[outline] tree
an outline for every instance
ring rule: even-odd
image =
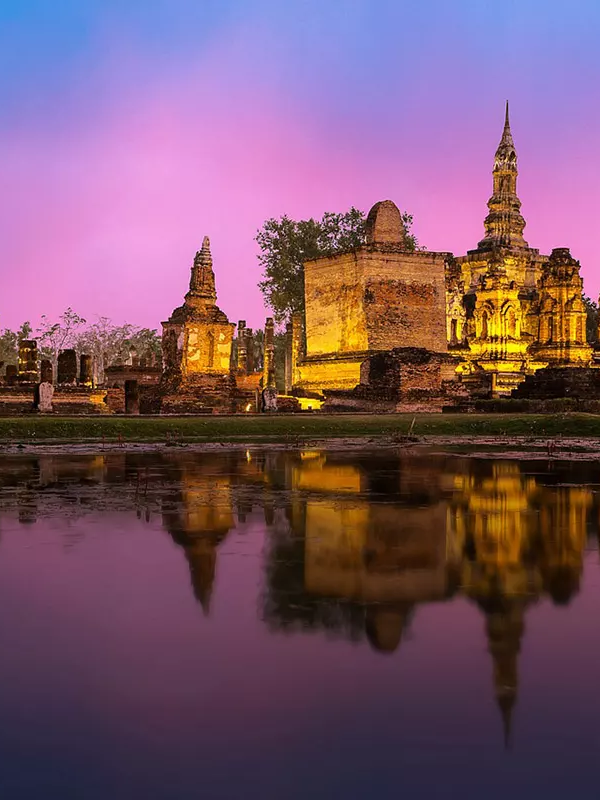
[[[161,337],[156,329],[142,328],[134,328],[129,340],[129,350],[134,347],[141,359],[157,364],[161,364],[162,352],[162,342]]]
[[[586,327],[587,341],[591,344],[596,343],[598,338],[599,308],[597,303],[584,294],[583,299],[587,314]]]
[[[58,356],[61,350],[75,346],[77,333],[87,321],[78,315],[69,307],[59,318],[59,322],[51,323],[46,316],[42,314],[40,326],[36,332],[36,337],[40,346],[40,353],[43,358],[49,358],[55,370],[58,362]]]
[[[96,381],[101,384],[104,380],[104,372],[107,367],[127,361],[134,350],[140,358],[160,363],[161,345],[161,340],[156,330],[145,328],[139,328],[128,323],[118,326],[113,324],[109,318],[102,317],[79,334],[76,340],[76,348],[79,352],[83,352],[92,355],[95,367]]]
[[[289,319],[291,314],[304,311],[304,262],[318,258],[356,249],[364,244],[366,220],[365,213],[353,207],[344,213],[325,212],[321,220],[312,219],[295,221],[285,215],[278,219],[272,218],[266,221],[255,237],[260,250],[258,260],[263,270],[263,280],[258,284],[266,303],[272,310],[275,321],[281,323]],[[406,232],[409,249],[416,249],[417,241],[410,231],[413,217],[405,212],[402,217]]]

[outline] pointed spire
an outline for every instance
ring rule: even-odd
[[[510,126],[508,100],[506,104],[504,126],[500,142],[495,154],[493,173],[493,193],[488,203],[489,213],[485,220],[485,237],[478,245],[479,249],[488,250],[498,247],[529,247],[523,237],[525,221],[520,213],[521,204],[516,190],[518,172],[516,151]]]
[[[186,303],[190,303],[195,300],[216,301],[215,279],[213,269],[213,264],[209,236],[204,236],[201,249],[196,253],[191,271],[190,286],[189,292],[186,296]]]
[[[504,746],[506,751],[511,750],[512,738],[512,716],[513,710],[516,700],[515,694],[511,691],[510,693],[503,696],[498,697],[497,701],[501,712],[502,717]]]
[[[516,154],[515,147],[510,126],[509,113],[509,104],[506,100],[505,121],[501,140],[496,153],[496,160],[501,159],[504,155],[504,159],[508,164],[516,173]],[[510,157],[512,153],[512,159]]]

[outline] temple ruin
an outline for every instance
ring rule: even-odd
[[[40,363],[36,340],[21,341],[17,364],[7,364],[0,394],[1,413],[159,413],[176,414],[264,412],[326,409],[383,412],[467,409],[477,402],[506,397],[539,403],[550,397],[571,397],[600,406],[600,357],[588,341],[588,318],[579,263],[567,247],[556,247],[546,256],[524,239],[525,221],[517,191],[517,156],[507,106],[504,126],[493,164],[493,187],[484,224],[484,238],[464,255],[415,249],[407,238],[400,210],[390,199],[376,203],[367,217],[364,243],[355,249],[307,262],[304,266],[305,311],[290,318],[285,335],[285,364],[272,319],[268,318],[263,332],[253,332],[242,319],[236,327],[219,307],[209,239],[205,237],[192,262],[189,286],[183,302],[162,325],[162,365],[131,352],[129,362],[98,367],[94,356],[67,349]]]
[[[492,194],[484,223],[485,235],[474,250],[459,258],[448,252],[408,251],[400,211],[390,200],[377,203],[368,214],[365,245],[355,250],[305,263],[305,290],[304,349],[298,348],[300,321],[292,319],[288,349],[288,374],[293,393],[328,398],[328,405],[351,407],[386,410],[406,410],[419,395],[432,408],[450,403],[460,395],[507,397],[528,377],[548,368],[595,369],[594,352],[587,340],[585,308],[580,266],[566,247],[555,248],[548,257],[528,245],[523,236],[525,224],[517,191],[517,155],[511,131],[507,103],[504,129],[494,158]]]

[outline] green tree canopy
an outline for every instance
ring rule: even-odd
[[[320,220],[310,219],[296,221],[285,215],[278,219],[267,219],[255,237],[260,250],[258,259],[263,271],[263,280],[258,284],[267,305],[272,309],[274,318],[279,323],[286,321],[294,313],[304,311],[304,279],[303,266],[305,262],[321,257],[354,250],[364,244],[366,220],[365,213],[352,206],[346,213],[326,212]],[[416,238],[410,233],[413,217],[405,212],[402,216],[407,235],[407,242],[410,249],[417,248]]]

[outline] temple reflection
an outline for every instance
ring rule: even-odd
[[[215,578],[218,547],[235,525],[233,506],[231,471],[229,460],[209,457],[192,463],[170,463],[167,468],[168,481],[173,487],[164,497],[162,503],[162,516],[163,524],[175,543],[183,548],[189,568],[194,595],[202,607],[205,614],[209,613]]]
[[[265,600],[265,619],[273,630],[321,629],[353,639],[365,637],[376,650],[389,653],[398,649],[419,605],[461,596],[474,602],[484,617],[484,628],[493,665],[494,691],[503,721],[505,741],[509,744],[512,715],[518,692],[518,659],[524,634],[526,610],[545,596],[557,604],[566,604],[578,593],[587,538],[596,524],[597,511],[591,486],[571,485],[577,480],[596,482],[599,474],[593,465],[476,460],[463,458],[399,456],[394,459],[352,460],[352,456],[307,454],[295,459],[290,475],[291,498],[287,510],[289,529],[273,538],[267,569],[270,584]]]
[[[405,452],[392,448],[379,451],[244,451],[134,454],[127,452],[65,458],[23,456],[7,457],[0,462],[0,520],[11,518],[19,525],[31,525],[41,516],[77,517],[89,513],[134,513],[141,521],[158,522],[183,554],[189,570],[192,593],[206,616],[211,612],[224,542],[232,533],[259,529],[265,536],[262,618],[272,632],[324,631],[328,636],[367,641],[376,652],[387,654],[397,653],[418,623],[419,606],[463,597],[479,610],[490,657],[494,696],[502,717],[506,744],[510,741],[513,713],[518,700],[519,656],[525,639],[527,610],[544,598],[557,605],[569,604],[579,591],[587,542],[598,537],[600,508],[593,487],[600,483],[600,465],[590,462],[496,460]]]

